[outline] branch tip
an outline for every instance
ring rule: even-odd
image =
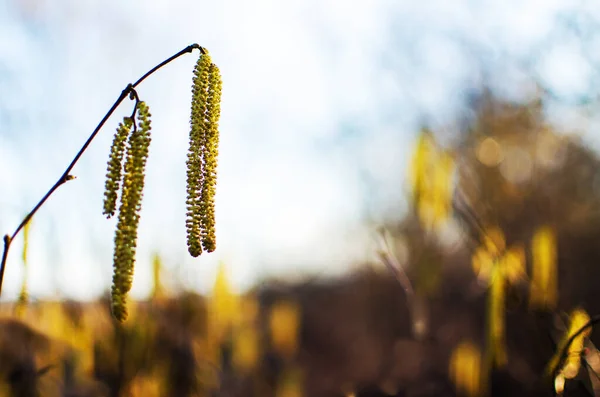
[[[203,47],[196,43],[193,44],[192,44],[187,48],[188,52],[190,52],[195,49],[198,49],[201,53],[202,54],[206,54],[207,52],[207,50]]]

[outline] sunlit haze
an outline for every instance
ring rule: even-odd
[[[519,96],[528,89],[520,85],[527,66],[558,95],[567,99],[589,94],[590,82],[597,78],[590,62],[597,62],[600,46],[598,39],[584,50],[569,36],[554,28],[563,16],[575,11],[570,1],[454,1],[375,1],[351,3],[339,0],[273,1],[90,1],[0,0],[0,234],[10,233],[61,174],[125,86],[163,60],[194,42],[208,48],[223,77],[220,148],[216,204],[217,251],[191,259],[185,241],[185,163],[188,141],[192,72],[198,53],[183,56],[146,80],[137,91],[151,107],[153,131],[141,218],[133,297],[144,298],[151,289],[151,257],[159,252],[173,280],[172,284],[205,292],[211,287],[219,261],[226,262],[236,288],[244,288],[269,275],[336,274],[373,255],[372,227],[384,219],[402,215],[406,204],[405,167],[421,122],[426,121],[443,136],[451,135],[454,122],[465,109],[466,95],[484,80],[505,96]],[[132,102],[125,101],[94,141],[72,173],[78,177],[59,188],[32,221],[30,246],[29,289],[34,298],[56,296],[92,300],[111,285],[114,221],[102,216],[102,200],[109,147],[117,122],[131,111]],[[24,274],[20,254],[22,236],[11,249],[1,299],[15,299]],[[553,122],[583,131],[593,127],[593,122],[583,125],[579,114],[553,111]],[[600,6],[585,12],[599,18]],[[551,51],[535,52],[545,42]]]

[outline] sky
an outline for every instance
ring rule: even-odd
[[[434,127],[442,140],[456,132],[457,119],[467,111],[465,100],[484,81],[507,98],[515,99],[532,92],[526,76],[535,75],[558,99],[547,107],[553,122],[585,133],[591,144],[598,145],[591,131],[596,122],[568,105],[596,93],[600,38],[590,27],[600,18],[600,5],[563,0],[507,1],[378,0],[351,3],[340,0],[296,0],[152,1],[0,0],[0,234],[9,233],[55,182],[125,86],[158,63],[194,42],[209,50],[223,77],[220,148],[216,205],[217,251],[194,259],[188,255],[185,240],[185,163],[188,141],[192,72],[198,53],[187,54],[157,72],[139,86],[138,95],[150,105],[153,129],[142,209],[133,296],[142,299],[151,289],[151,257],[157,252],[163,259],[172,285],[204,292],[211,288],[219,261],[227,264],[235,288],[244,289],[265,277],[340,274],[373,255],[373,225],[402,215],[406,207],[406,168],[415,137],[423,121]],[[31,226],[28,283],[31,296],[93,299],[110,287],[115,220],[102,216],[104,179],[111,140],[120,118],[131,112],[132,103],[126,100],[92,143],[73,171],[78,178],[61,186],[36,215]],[[20,256],[22,237],[11,248],[1,299],[16,298],[25,272]]]

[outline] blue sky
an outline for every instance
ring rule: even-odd
[[[195,259],[188,256],[185,243],[185,155],[187,151],[192,70],[198,53],[180,58],[148,79],[138,90],[153,114],[153,133],[139,235],[140,239],[133,296],[144,297],[150,289],[150,257],[158,251],[180,284],[204,292],[211,286],[218,261],[227,262],[234,284],[241,289],[267,275],[333,274],[348,270],[352,263],[372,255],[371,225],[386,217],[401,216],[405,203],[405,167],[420,120],[440,128],[441,137],[451,136],[458,115],[464,114],[464,95],[486,78],[502,94],[513,98],[528,92],[523,69],[535,72],[559,98],[573,99],[589,93],[597,78],[594,68],[600,53],[600,38],[584,28],[600,16],[600,8],[572,1],[377,1],[349,3],[341,0],[179,1],[100,1],[0,0],[0,232],[9,234],[59,176],[124,87],[159,62],[195,41],[209,49],[224,79],[217,203],[217,252]],[[32,225],[29,279],[33,297],[62,296],[89,300],[110,286],[114,221],[101,216],[106,159],[114,130],[121,117],[131,111],[131,103],[125,102],[102,131],[73,171],[78,178],[61,187],[36,216]],[[23,273],[18,240],[11,250],[2,299],[15,298]],[[595,122],[564,106],[552,103],[549,111],[556,123],[589,132]],[[577,34],[565,27],[565,18],[581,29]]]

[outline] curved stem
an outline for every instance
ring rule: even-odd
[[[206,53],[205,49],[197,44],[192,44],[160,63],[145,74],[133,84],[129,84],[121,93],[110,109],[102,119],[61,176],[43,197],[25,217],[12,234],[4,236],[4,249],[0,266],[0,296],[1,296],[3,281],[9,249],[12,242],[18,234],[39,209],[60,186],[70,180],[76,178],[70,173],[83,154],[106,122],[122,102],[130,95],[131,99],[136,99],[136,106],[134,109],[134,115],[136,110],[139,99],[134,89],[148,77],[162,67],[181,56],[187,53],[191,53],[194,49],[200,50],[202,54]]]

